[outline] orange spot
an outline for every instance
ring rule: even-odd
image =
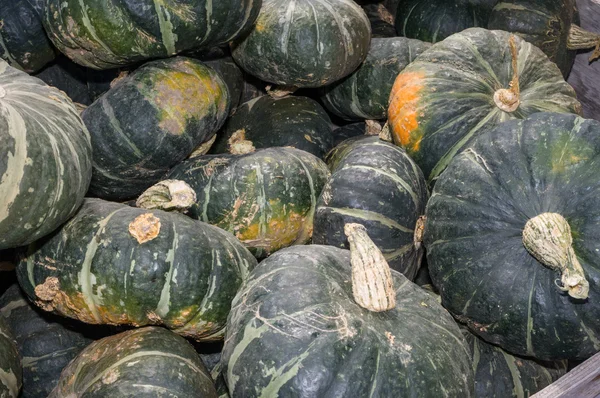
[[[420,97],[419,95],[424,85],[422,81],[425,75],[423,72],[403,72],[398,75],[394,83],[390,96],[390,102],[388,110],[388,118],[392,131],[392,135],[395,142],[411,151],[415,152],[419,151],[422,138],[422,134],[419,130],[419,119],[418,104]]]

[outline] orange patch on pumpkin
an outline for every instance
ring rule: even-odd
[[[415,152],[419,151],[422,138],[422,134],[418,133],[419,123],[419,115],[418,104],[420,97],[420,93],[424,86],[422,80],[425,75],[421,72],[407,72],[398,74],[391,91],[388,112],[388,118],[392,131],[392,135],[395,142],[411,151]]]

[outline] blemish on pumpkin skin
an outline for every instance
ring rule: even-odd
[[[151,213],[145,213],[135,218],[129,225],[129,232],[138,241],[139,245],[154,239],[159,235],[161,226],[160,219],[156,217]]]
[[[419,151],[422,138],[422,134],[419,130],[419,117],[423,115],[418,109],[420,94],[424,86],[421,80],[425,77],[424,73],[420,72],[405,72],[398,75],[394,83],[391,93],[390,103],[388,109],[388,117],[392,130],[393,139],[397,143],[415,152]]]
[[[102,377],[102,383],[105,384],[111,384],[118,380],[120,373],[119,375],[119,371],[116,367],[115,369],[112,369],[108,372]]]

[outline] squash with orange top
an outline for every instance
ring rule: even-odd
[[[533,113],[544,111],[581,114],[581,107],[571,86],[565,82],[559,69],[540,49],[505,31],[491,31],[479,28],[472,28],[451,36],[428,49],[398,75],[391,91],[388,116],[394,142],[404,147],[422,169],[429,181],[435,180],[446,167],[452,158],[468,146],[473,138],[504,121],[524,118]]]

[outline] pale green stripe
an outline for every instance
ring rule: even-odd
[[[386,226],[392,228],[408,233],[414,233],[414,230],[403,226],[393,220],[378,213],[366,210],[349,208],[338,208],[323,206],[319,209],[329,209],[331,212],[339,214],[348,216],[359,219],[377,222]]]
[[[517,366],[515,362],[515,358],[513,356],[506,353],[502,350],[496,350],[501,352],[509,369],[511,374],[514,387],[513,388],[514,395],[518,398],[524,398],[525,395],[521,381],[521,376]]]
[[[171,18],[166,6],[164,0],[154,0],[155,9],[158,19],[162,42],[164,45],[168,55],[172,55],[176,53],[175,45],[176,39],[173,30],[173,25],[170,20]]]
[[[113,108],[104,95],[100,102],[103,110],[108,119],[109,123],[113,128],[132,150],[133,154],[140,158],[144,158],[144,155],[136,145],[131,141],[129,136],[125,134],[121,126],[114,113],[114,109]]]

